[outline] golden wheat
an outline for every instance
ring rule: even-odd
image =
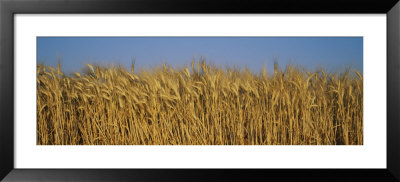
[[[167,65],[151,70],[135,72],[133,64],[130,71],[120,67],[107,67],[87,65],[86,73],[74,73],[74,76],[68,76],[61,72],[60,62],[56,69],[42,65],[37,66],[37,145],[44,145],[342,145],[363,145],[363,79],[361,73],[347,71],[340,73],[329,74],[322,70],[313,73],[289,66],[283,71],[274,64],[274,74],[269,76],[264,68],[260,74],[251,73],[248,69],[242,71],[235,69],[222,69],[203,62],[193,62],[189,68],[175,69]]]

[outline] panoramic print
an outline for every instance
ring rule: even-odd
[[[37,145],[363,145],[363,37],[357,37],[37,37],[37,65],[36,69],[37,91]]]

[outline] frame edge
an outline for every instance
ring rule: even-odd
[[[400,28],[400,1],[387,13],[387,168],[399,181],[400,177],[400,148],[399,150],[400,142],[400,133],[398,132],[400,129],[400,125],[399,121],[400,117],[399,108],[400,100],[399,95],[400,79],[399,81],[400,75],[399,71],[400,65],[399,58],[400,60],[400,38],[399,34]]]
[[[1,26],[0,31],[0,85],[1,88],[0,93],[0,120],[1,118],[0,127],[0,160],[2,164],[0,166],[0,180],[5,177],[8,173],[14,169],[14,108],[14,70],[13,57],[14,41],[13,43],[14,35],[14,22],[13,12],[9,6],[9,2],[5,1],[0,1],[0,22]]]

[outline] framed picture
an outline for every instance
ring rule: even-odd
[[[161,180],[184,181],[189,180],[214,181],[228,179],[287,181],[291,180],[310,181],[330,180],[400,181],[398,93],[399,76],[399,26],[400,6],[397,0],[383,2],[363,1],[305,1],[301,3],[274,0],[265,2],[159,1],[57,1],[1,1],[1,52],[0,178],[5,181],[148,181]]]

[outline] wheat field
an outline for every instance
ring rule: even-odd
[[[155,68],[136,72],[133,64],[131,70],[118,66],[87,65],[87,70],[83,73],[75,72],[73,76],[62,73],[60,62],[56,68],[39,64],[37,68],[37,145],[363,145],[363,76],[359,72],[347,70],[335,73],[326,73],[323,69],[312,72],[292,66],[282,69],[274,65],[274,73],[267,73],[265,68],[259,73],[253,73],[247,69],[221,68],[203,61],[194,61],[185,67],[175,69],[165,64]]]

